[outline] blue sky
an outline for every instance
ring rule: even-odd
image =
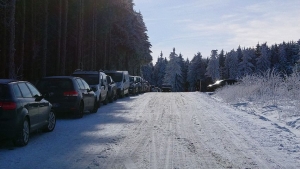
[[[242,47],[254,47],[259,42],[260,44],[267,42],[268,46],[278,43],[293,41],[298,41],[300,38],[300,0],[134,0],[134,9],[142,13],[148,32],[149,40],[152,45],[152,49],[153,62],[155,63],[162,50],[164,57],[168,57],[174,46],[177,54],[181,53],[185,59],[189,58],[190,61],[196,53],[200,52],[204,58],[209,57],[212,49],[218,49],[218,53],[223,49],[226,53],[235,48],[235,51],[239,45]]]

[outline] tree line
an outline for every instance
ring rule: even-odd
[[[128,70],[132,75],[140,74],[141,66],[152,62],[151,49],[151,44],[148,39],[147,30],[141,12],[136,12],[133,8],[134,5],[133,0],[29,0],[0,0],[0,56],[1,60],[0,65],[0,78],[6,78],[25,79],[30,81],[34,81],[44,76],[57,75],[70,75],[75,69],[94,70]]]
[[[208,84],[213,83],[217,80],[224,79],[239,79],[247,75],[262,74],[270,70],[277,73],[282,77],[288,76],[294,72],[300,70],[300,40],[297,42],[286,42],[269,46],[265,43],[261,44],[257,44],[255,48],[241,48],[239,45],[236,50],[232,49],[231,51],[227,52],[215,50],[212,50],[209,58],[203,58],[200,52],[194,55],[193,59],[190,62],[188,59],[184,60],[182,54],[176,54],[175,47],[169,55],[169,59],[163,56],[162,52],[158,58],[155,65],[151,63],[142,67],[143,77],[152,84],[156,86],[161,87],[163,83],[171,84],[174,91],[182,92],[183,91],[195,91],[197,86],[201,85],[201,90],[205,91]]]

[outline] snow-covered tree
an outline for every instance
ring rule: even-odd
[[[159,58],[158,58],[156,63],[154,67],[153,74],[153,81],[155,82],[154,85],[160,87],[162,86],[164,77],[165,75],[166,65],[167,67],[168,62],[166,58],[163,58],[163,54],[162,51]]]
[[[178,57],[178,62],[181,68],[182,73],[181,74],[181,78],[180,80],[178,76],[177,78],[176,83],[178,87],[178,90],[179,92],[183,92],[184,91],[187,77],[187,70],[185,62],[181,53],[180,53]]]
[[[285,44],[281,44],[280,46],[279,44],[278,58],[278,62],[275,67],[277,71],[281,72],[282,73],[286,73],[288,64],[287,63],[287,59],[285,47]]]
[[[238,59],[237,52],[233,50],[230,51],[230,52],[226,54],[225,65],[225,69],[227,74],[227,78],[234,79],[235,79],[240,76],[239,75],[238,63],[239,65]]]
[[[215,81],[219,79],[220,78],[219,61],[218,57],[217,50],[212,50],[211,52],[211,56],[209,61],[208,66],[206,70],[206,74],[207,76],[212,78],[213,81]]]
[[[190,65],[188,71],[187,80],[189,84],[189,90],[194,92],[197,80],[200,80],[205,78],[205,74],[206,70],[205,66],[205,62],[202,58],[202,56],[200,52],[198,52],[193,58],[190,63]]]
[[[166,84],[168,84],[172,85],[173,91],[177,91],[181,90],[179,84],[182,83],[182,72],[181,67],[179,63],[179,58],[177,54],[175,52],[175,48],[173,48],[173,52],[171,52],[169,57],[170,59],[166,67],[165,75],[164,78],[163,82]]]
[[[261,54],[260,55],[256,60],[257,72],[264,72],[271,68],[270,55],[269,49],[266,43],[265,43],[261,45],[261,51],[260,49]]]
[[[242,60],[239,64],[239,68],[240,74],[241,76],[248,75],[252,74],[254,66],[251,62],[251,61],[255,56],[255,51],[253,49],[249,48],[247,49],[245,49],[241,52],[243,52]]]
[[[153,68],[154,68],[152,63],[150,63],[146,65],[143,65],[141,69],[142,69],[142,77],[150,83],[153,84],[152,73]]]
[[[225,75],[226,77],[225,72],[225,59],[224,50],[222,49],[218,57],[219,57],[219,63],[220,75],[220,79],[225,79]]]

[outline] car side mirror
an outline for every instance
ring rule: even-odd
[[[35,101],[40,101],[45,97],[36,95],[33,97],[35,97]]]

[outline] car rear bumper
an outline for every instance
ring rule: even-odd
[[[73,104],[73,102],[57,103],[53,102],[55,103],[52,103],[52,107],[55,113],[59,114],[66,113],[75,113],[77,112],[79,107],[79,103],[75,102]]]
[[[17,125],[15,121],[13,120],[9,120],[3,121],[5,120],[0,120],[0,140],[2,139],[6,139],[15,138],[17,131]]]

